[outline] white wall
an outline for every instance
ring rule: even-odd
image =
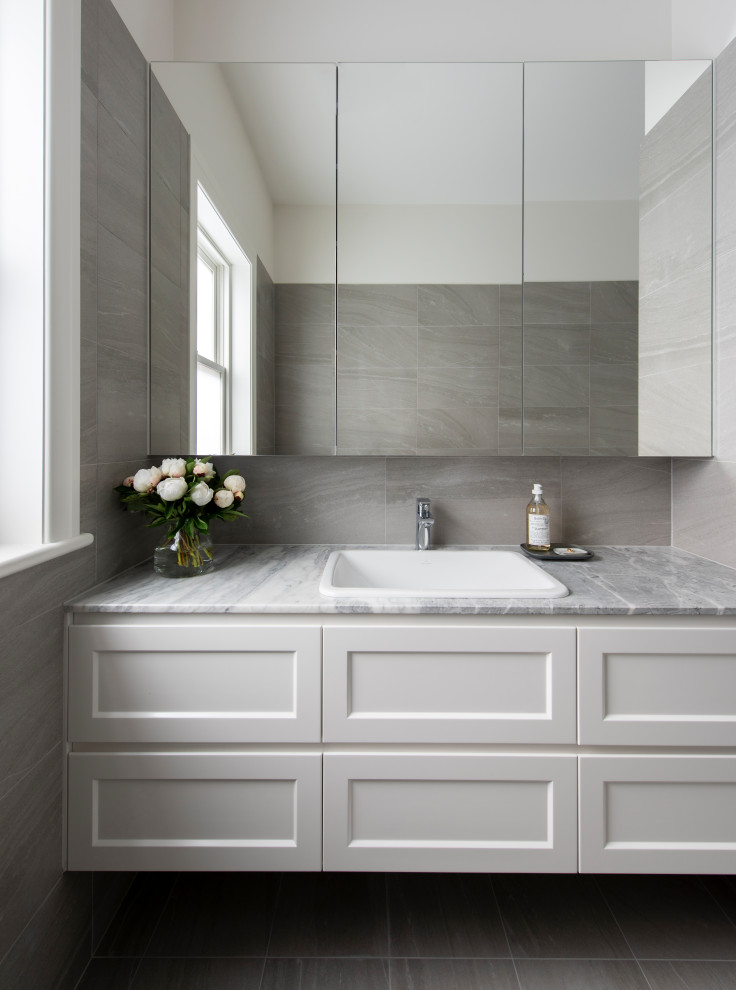
[[[511,61],[534,59],[669,58],[671,53],[671,0],[610,0],[606,3],[575,0],[477,0],[370,0],[268,0],[176,0],[175,57],[179,59],[230,60],[306,60]]]
[[[715,58],[736,35],[736,4],[731,0],[671,0],[672,16],[672,59]]]
[[[635,201],[543,202],[526,202],[524,217],[524,273],[526,281],[638,280],[639,200]]]
[[[174,63],[156,65],[153,70],[191,138],[194,164],[210,198],[253,265],[259,255],[271,274],[274,268],[273,206],[256,157],[244,131],[238,114],[219,67],[209,64],[195,66]]]
[[[113,4],[147,60],[174,60],[174,28],[176,0],[113,0]]]

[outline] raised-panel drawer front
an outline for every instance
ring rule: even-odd
[[[430,755],[329,753],[324,756],[324,870],[463,872],[575,872],[577,868],[577,758],[573,755],[546,756],[506,755]]]
[[[320,631],[319,627],[154,627],[118,626],[72,626],[69,631],[69,737],[71,741],[101,742],[312,742],[321,740]]]
[[[575,630],[563,628],[520,628],[376,627],[325,628],[324,633],[324,689],[323,722],[324,740],[332,742],[461,742],[498,743],[576,741]]]
[[[641,873],[718,873],[731,874],[736,872],[736,756],[624,756],[586,755],[580,757],[580,872]]]
[[[72,753],[69,758],[68,861],[70,870],[319,870],[321,866],[321,754],[100,754]]]
[[[697,745],[736,746],[736,630],[696,629],[628,629],[603,628],[579,630],[579,691],[580,743],[593,745]]]

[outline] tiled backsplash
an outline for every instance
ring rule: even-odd
[[[432,536],[437,545],[480,544],[515,544],[524,541],[525,511],[533,482],[541,482],[552,512],[552,539],[594,545],[670,545],[670,460],[653,458],[492,457],[307,457],[217,457],[219,471],[237,467],[247,479],[246,510],[251,518],[233,524],[215,524],[215,541],[231,543],[283,543],[414,544],[415,498],[429,496],[436,521]]]
[[[637,449],[637,282],[619,282],[527,283],[524,288],[524,331],[522,344],[522,291],[520,285],[340,285],[338,291],[337,386],[337,449],[340,454],[406,455],[519,454],[522,450],[522,404],[526,454],[636,455]],[[276,448],[279,453],[331,453],[333,444],[334,340],[331,323],[333,294],[329,285],[276,285]]]

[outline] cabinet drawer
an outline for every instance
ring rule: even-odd
[[[320,661],[321,634],[318,627],[154,627],[118,626],[72,626],[69,631],[69,737],[72,741],[105,742],[319,742],[321,730]]]
[[[328,754],[324,758],[324,870],[464,872],[574,872],[577,868],[577,760],[575,756],[474,755]]]
[[[579,635],[579,688],[580,742],[584,744],[638,745],[736,745],[736,631],[708,629],[606,629],[581,629]]]
[[[69,758],[69,870],[320,870],[321,864],[321,754],[102,754],[72,753]]]
[[[736,756],[604,756],[580,756],[580,872],[649,873],[736,873]]]
[[[325,628],[324,633],[324,739],[330,742],[574,742],[576,737],[575,630],[554,628],[496,628],[470,629],[439,627],[375,627]]]

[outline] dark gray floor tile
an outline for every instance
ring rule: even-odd
[[[509,949],[489,878],[485,875],[443,874],[400,874],[389,876],[389,916],[392,957],[509,957]]]
[[[513,957],[532,958],[630,958],[631,953],[612,914],[593,879],[580,876],[509,875],[494,877],[494,885]]]
[[[92,877],[92,946],[93,955],[97,945],[105,934],[121,906],[135,879],[136,874],[121,872],[95,872]]]
[[[388,954],[388,941],[385,878],[382,874],[318,873],[314,874],[288,874],[284,876],[268,952],[268,956],[384,956]]]
[[[701,878],[706,889],[707,889],[734,924],[736,924],[736,877],[728,876],[720,876],[714,875]]]
[[[129,990],[132,980],[140,961],[138,958],[93,958],[90,963],[76,989],[77,990]]]
[[[260,990],[325,990],[389,990],[388,964],[386,960],[370,959],[339,959],[322,958],[308,959],[267,960]]]
[[[736,959],[736,928],[697,878],[684,876],[608,876],[597,879],[602,891],[636,957],[646,959]]]
[[[595,960],[519,960],[516,965],[521,990],[650,990],[638,964],[633,961]]]
[[[90,957],[91,945],[90,918],[91,892],[91,879],[88,873],[64,873],[0,962],[0,986],[5,990],[73,990],[84,971]],[[4,928],[8,928],[11,917],[15,920],[16,905],[3,898],[4,891],[0,887],[0,919]]]
[[[392,959],[390,963],[391,981],[391,990],[520,990],[513,962],[509,960],[465,959]]]
[[[134,977],[130,990],[259,990],[264,963],[263,959],[232,959],[210,958],[202,959],[169,958],[165,959],[143,959]]]
[[[736,962],[675,962],[641,962],[641,968],[652,990],[732,990],[736,985]]]
[[[119,910],[101,940],[95,955],[103,957],[121,957],[142,956],[149,942],[172,890],[177,875],[172,873],[140,873],[136,877]]]
[[[280,882],[280,874],[263,873],[186,873],[179,876],[146,952],[146,956],[265,956]]]

